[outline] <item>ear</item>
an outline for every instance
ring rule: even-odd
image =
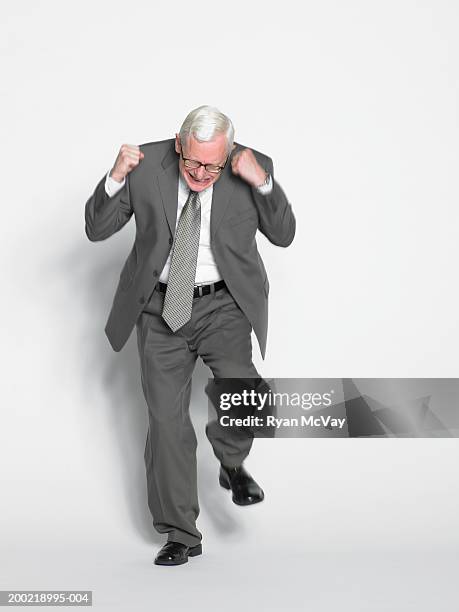
[[[176,133],[175,136],[175,151],[178,153],[180,153],[181,147],[180,138],[179,134]]]

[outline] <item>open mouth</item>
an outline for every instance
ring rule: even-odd
[[[195,178],[189,173],[188,174],[190,178],[191,178],[192,182],[202,185],[204,185],[210,182],[211,180],[211,178],[210,177],[205,179],[200,180]]]

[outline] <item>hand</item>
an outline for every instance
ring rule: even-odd
[[[139,145],[133,145],[123,144],[121,147],[115,162],[114,166],[110,172],[111,177],[118,182],[122,182],[126,175],[136,167],[144,157],[144,153],[140,151]]]
[[[240,176],[244,180],[253,186],[257,187],[264,183],[267,173],[258,163],[252,149],[245,148],[234,155],[231,160],[231,165],[233,173]]]

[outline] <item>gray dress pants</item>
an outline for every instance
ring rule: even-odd
[[[212,372],[214,378],[260,378],[252,362],[251,324],[226,287],[204,296],[194,298],[191,319],[174,334],[161,316],[165,294],[155,289],[136,323],[142,386],[148,409],[149,424],[144,455],[145,460],[149,509],[153,517],[153,524],[158,533],[168,533],[168,541],[174,541],[193,546],[200,543],[202,536],[195,525],[199,510],[197,486],[196,436],[189,414],[192,375],[198,355]],[[228,429],[223,435],[221,429],[207,425],[206,432],[216,457],[227,467],[239,466],[250,451],[253,439],[249,431]]]

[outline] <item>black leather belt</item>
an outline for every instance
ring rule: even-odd
[[[193,297],[195,298],[210,294],[211,292],[211,288],[214,287],[214,291],[217,291],[227,286],[224,280],[222,280],[215,283],[206,285],[196,286],[194,289]],[[157,287],[161,292],[165,293],[167,289],[167,284],[161,282],[157,282]]]

